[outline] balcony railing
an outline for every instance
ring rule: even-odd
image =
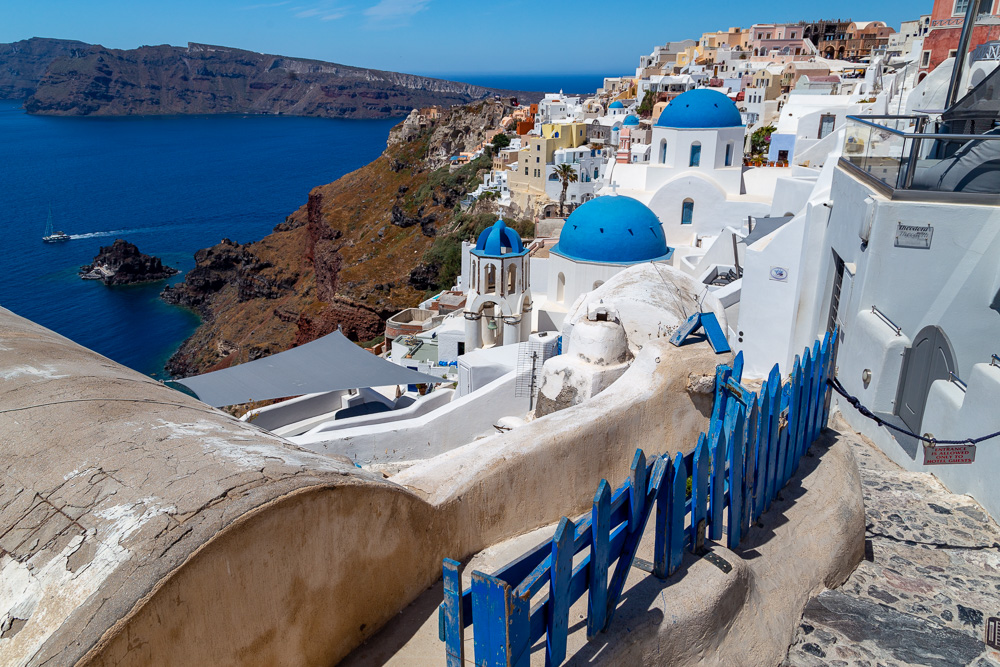
[[[1000,195],[1000,134],[955,134],[927,132],[928,116],[912,115],[908,116],[848,116],[842,162],[861,174],[887,194],[892,195],[902,192],[912,195],[916,193],[958,193],[996,198]]]

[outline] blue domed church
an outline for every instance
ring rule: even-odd
[[[561,327],[562,317],[580,296],[595,289],[623,269],[634,264],[649,262],[670,261],[673,251],[667,244],[662,225],[656,215],[640,201],[626,196],[608,195],[595,198],[578,207],[565,221],[558,243],[552,248],[546,263],[546,298],[539,308],[545,312],[539,314],[539,329]]]
[[[614,164],[605,177],[607,181],[616,183],[624,194],[635,198],[650,208],[662,222],[667,242],[674,246],[696,247],[700,237],[716,237],[730,226],[739,227],[749,215],[764,215],[770,211],[770,202],[746,195],[743,172],[743,156],[745,131],[740,112],[726,94],[710,89],[694,89],[679,95],[666,106],[653,126],[649,160],[646,164]]]

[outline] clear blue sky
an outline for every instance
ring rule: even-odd
[[[145,44],[183,45],[192,41],[375,68],[424,74],[461,73],[589,73],[620,74],[634,68],[638,55],[665,41],[699,37],[702,32],[761,22],[847,18],[884,21],[898,29],[900,22],[931,11],[933,0],[843,0],[825,5],[826,9],[798,0],[691,2],[684,0],[648,2],[593,0],[485,0],[0,0],[0,43],[36,36],[76,39],[113,48],[132,48]]]

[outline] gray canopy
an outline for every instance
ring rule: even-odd
[[[215,407],[329,391],[396,385],[444,382],[443,378],[414,371],[381,358],[357,346],[338,331],[301,346],[260,359],[226,369],[173,381],[189,390],[200,400]]]

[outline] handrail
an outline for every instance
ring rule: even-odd
[[[926,133],[917,133],[905,132],[883,125],[869,121],[857,116],[848,116],[848,120],[852,120],[856,122],[906,138],[913,139],[937,139],[954,141],[991,140],[1000,140],[1000,135],[958,134]],[[891,118],[909,118],[907,117],[888,117]]]
[[[872,305],[872,313],[876,315],[892,328],[896,331],[896,336],[901,336],[901,328],[897,325],[891,320],[881,311],[874,305]]]
[[[959,376],[952,371],[949,371],[949,381],[954,383],[960,387],[964,392],[967,392],[968,386]]]

